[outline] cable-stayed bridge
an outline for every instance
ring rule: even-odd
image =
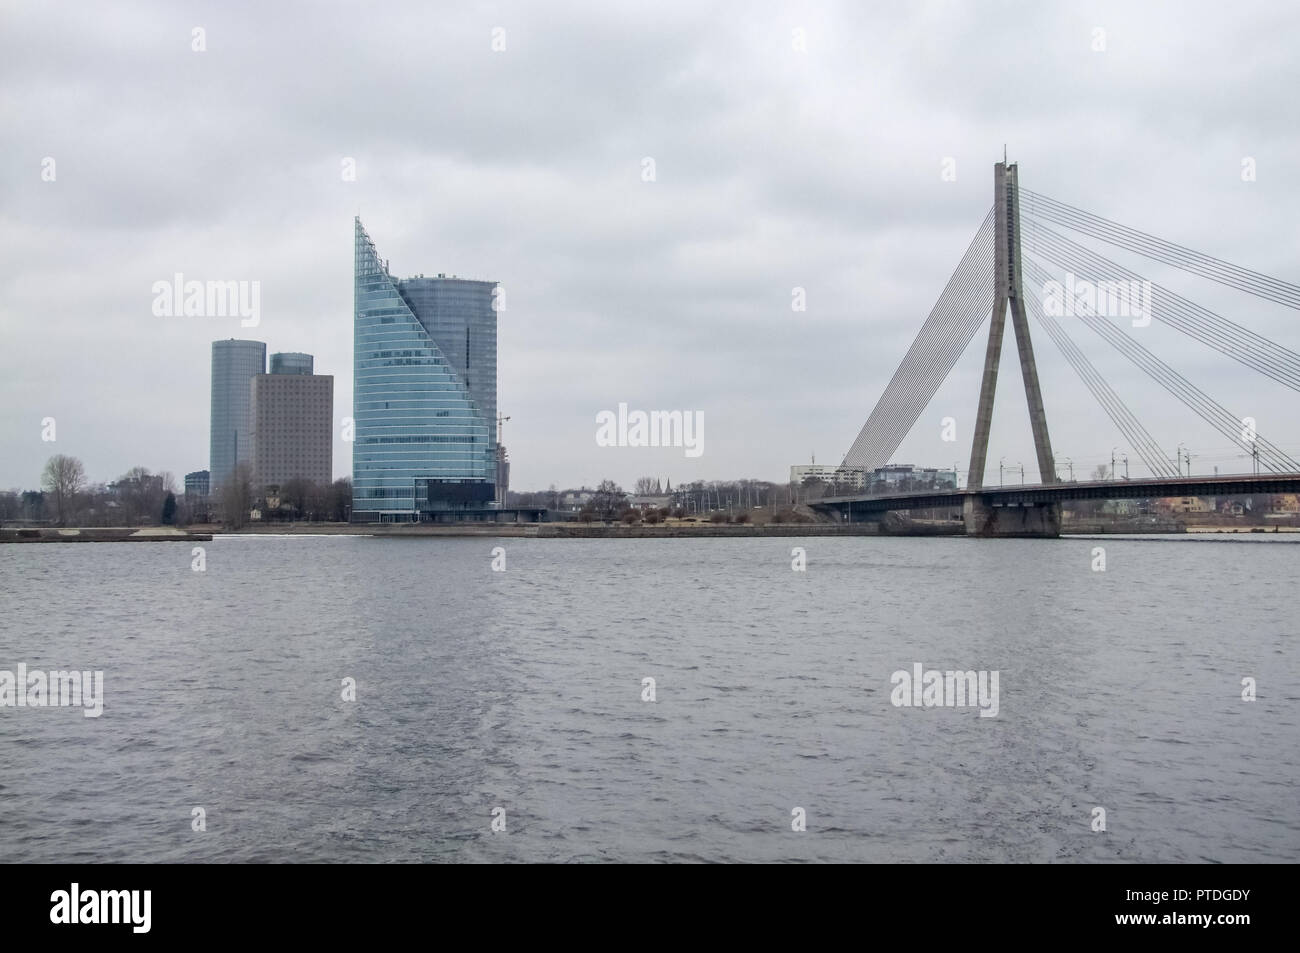
[[[1120,265],[1075,239],[1084,236],[1288,308],[1300,310],[1300,286],[1276,279],[1131,228],[1019,186],[1016,164],[995,164],[994,203],[841,465],[844,472],[868,474],[887,464],[987,319],[990,327],[965,490],[827,497],[812,505],[850,520],[876,519],[888,511],[960,506],[967,534],[983,536],[1059,536],[1061,502],[1083,499],[1300,492],[1300,463],[1256,431],[1253,418],[1235,415],[1146,348],[1123,325],[1140,328],[1156,320],[1291,389],[1300,392],[1300,355]],[[1030,317],[1046,333],[1152,476],[1144,479],[1079,483],[1058,481],[1030,332]],[[1063,316],[1096,334],[1252,460],[1252,474],[1187,478],[1069,335]],[[1012,323],[1041,482],[1034,486],[985,487],[983,475],[1008,312]]]

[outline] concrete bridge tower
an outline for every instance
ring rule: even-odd
[[[995,283],[994,302],[976,418],[967,486],[972,490],[983,487],[990,429],[1008,306],[1011,314],[1034,440],[1041,484],[1056,483],[1057,478],[1031,339],[1022,280],[1018,178],[1017,165],[1004,162],[995,164]],[[966,499],[963,514],[968,535],[1025,536],[1058,536],[1060,529],[1060,503],[1049,503],[1010,507],[992,505],[985,499],[975,494]]]

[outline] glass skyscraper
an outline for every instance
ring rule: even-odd
[[[438,276],[393,279],[358,217],[355,222],[353,522],[409,521],[454,516],[456,511],[482,511],[494,497],[496,473],[496,313],[493,296],[496,283]]]
[[[252,463],[251,380],[255,376],[266,372],[266,345],[262,342],[230,339],[212,343],[210,442],[210,482],[212,490],[217,490],[240,462]]]

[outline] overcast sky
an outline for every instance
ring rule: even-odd
[[[516,490],[658,476],[683,481],[748,477],[785,481],[790,463],[838,461],[848,449],[992,202],[992,168],[1005,146],[1026,187],[1239,264],[1298,283],[1300,8],[1290,3],[657,3],[5,3],[0,27],[0,487],[35,488],[45,459],[56,451],[81,457],[91,481],[111,481],[135,464],[176,474],[208,468],[210,342],[234,336],[315,355],[317,372],[335,375],[336,419],[352,413],[352,216],[359,214],[395,275],[447,273],[502,282],[508,306],[499,316],[499,397]],[[1153,325],[1143,343],[1292,455],[1300,453],[1298,395],[1165,328]],[[1192,448],[1194,473],[1250,469],[1217,434],[1076,323],[1069,331],[1171,455],[1179,442]],[[1124,442],[1041,330],[1034,337],[1056,457],[1089,470]],[[986,332],[981,332],[894,459],[965,469]],[[702,411],[705,453],[596,446],[596,415],[625,401],[633,409]],[[152,286],[180,271],[187,279],[260,281],[261,325],[243,329],[237,317],[155,317]],[[1298,351],[1300,314],[1116,253],[1125,264]],[[990,449],[990,470],[1034,461],[1019,373],[1004,362]],[[334,475],[350,475],[350,445],[336,438]],[[940,441],[943,416],[957,419],[957,443]],[[792,288],[806,288],[807,311],[791,311]],[[1257,181],[1242,181],[1242,158],[1255,159]],[[45,417],[55,417],[57,440],[41,440]],[[654,158],[655,181],[643,181],[644,158]],[[955,160],[956,181],[941,177],[946,157]]]

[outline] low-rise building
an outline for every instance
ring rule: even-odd
[[[1212,498],[1190,497],[1168,497],[1156,499],[1155,504],[1157,511],[1167,513],[1206,513],[1215,511],[1215,503]]]
[[[865,475],[863,469],[811,463],[802,465],[791,465],[790,470],[790,482],[798,487],[808,481],[814,480],[843,487],[862,489],[865,485]]]
[[[560,495],[558,509],[562,512],[578,512],[594,499],[595,493],[585,488],[578,490],[565,491]]]
[[[633,508],[643,511],[654,509],[666,509],[671,508],[673,501],[673,496],[669,494],[657,495],[635,496],[629,497],[629,505]]]
[[[870,478],[870,485],[873,492],[905,492],[911,490],[944,489],[956,489],[957,475],[955,470],[944,470],[936,468],[919,468],[909,464],[890,464],[872,471]]]
[[[1295,494],[1274,494],[1270,500],[1268,512],[1282,514],[1291,514],[1300,513],[1300,498]]]

